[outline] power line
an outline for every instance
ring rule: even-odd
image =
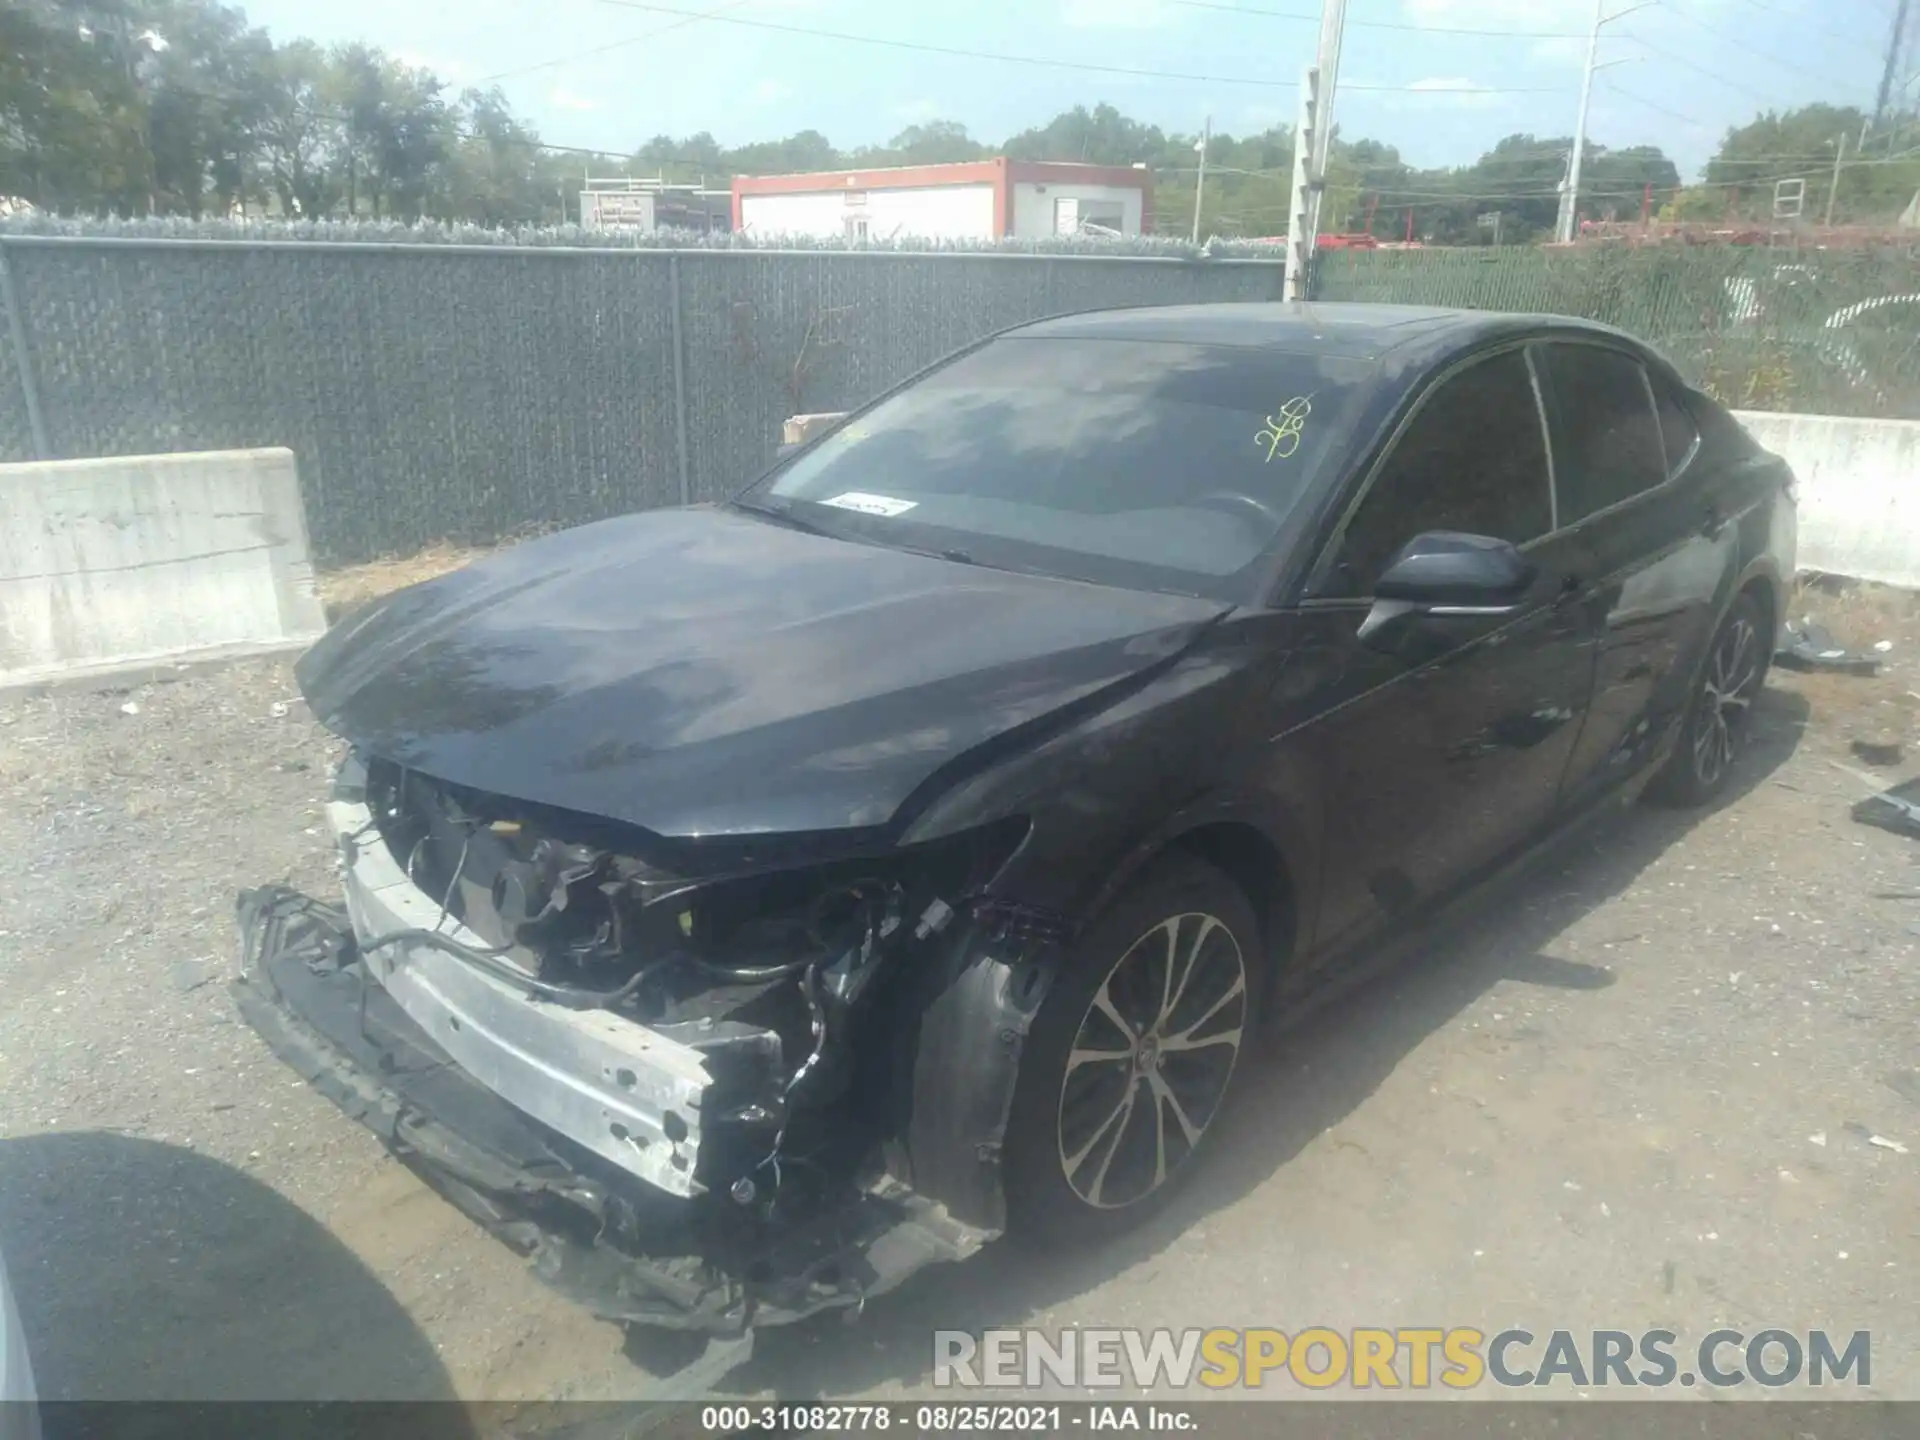
[[[1809,68],[1803,61],[1790,61],[1754,46],[1739,38],[1722,31],[1666,0],[1661,9],[1734,46],[1802,77],[1810,73]],[[1828,80],[1845,87],[1854,82],[1838,81],[1834,76],[1823,76]]]
[[[1414,24],[1402,22],[1363,20],[1348,18],[1345,23],[1350,27],[1379,29],[1395,31],[1515,39],[1579,39],[1585,36],[1578,32],[1517,32],[1509,30]],[[1173,3],[1189,8],[1283,20],[1306,21],[1318,24],[1322,18],[1318,13],[1288,12],[1223,2],[1223,0],[1173,0]]]
[[[1765,107],[1771,108],[1774,102],[1770,97],[1741,82],[1734,81],[1684,56],[1648,41],[1636,34],[1624,31],[1622,37],[1668,60],[1742,94],[1759,99]]]
[[[1664,105],[1623,89],[1608,79],[1603,78],[1600,83],[1610,93],[1701,129],[1710,130],[1712,127],[1694,117],[1676,111]]]
[[[718,23],[920,53],[1143,78],[1170,79],[1211,84],[1247,85],[1262,88],[1296,88],[1299,82],[1239,76],[1222,76],[1174,72],[974,50],[872,36],[738,16],[712,14],[697,16]],[[599,0],[602,4],[659,14],[693,16],[697,13],[637,0]]]
[[[475,84],[484,84],[594,57],[672,32],[714,17],[723,11],[737,8],[749,0],[729,0],[704,14],[678,19],[643,33],[550,59],[479,77]]]
[[[1223,76],[1156,70],[929,44],[731,15],[706,15],[640,0],[599,0],[603,4],[654,13],[705,18],[717,23],[898,50],[1029,66],[1145,78],[1248,86],[1267,89],[1297,88],[1298,82],[1243,76]],[[1412,86],[1344,84],[1342,90],[1442,95],[1450,93],[1491,94],[1558,94],[1557,87],[1489,87],[1452,91]]]

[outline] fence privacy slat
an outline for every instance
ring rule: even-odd
[[[1280,264],[1131,253],[914,252],[146,239],[120,225],[109,239],[55,233],[4,236],[18,327],[0,335],[0,459],[28,458],[40,430],[51,459],[283,445],[297,452],[316,559],[340,564],[440,542],[471,543],[734,491],[772,460],[787,416],[851,408],[968,342],[1031,318],[1107,307],[1278,299]],[[1688,376],[1737,407],[1920,418],[1920,253],[1809,253],[1737,247],[1331,252],[1318,257],[1315,297],[1575,314],[1617,324],[1661,346]]]

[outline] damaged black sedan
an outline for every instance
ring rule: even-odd
[[[634,515],[538,539],[387,598],[341,623],[298,666],[313,711],[352,746],[332,802],[345,908],[274,888],[243,895],[241,1009],[278,1052],[564,1290],[611,1319],[727,1332],[860,1302],[930,1262],[963,1257],[1003,1232],[1096,1238],[1139,1222],[1191,1171],[1267,1017],[1293,1008],[1569,823],[1644,789],[1699,803],[1726,785],[1770,654],[1795,538],[1790,474],[1663,360],[1623,334],[1573,321],[1380,307],[1242,306],[1109,312],[1030,324],[974,346],[844,419],[727,504]]]

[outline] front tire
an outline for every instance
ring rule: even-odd
[[[1763,685],[1771,657],[1772,642],[1764,623],[1762,608],[1753,595],[1743,592],[1729,609],[1713,637],[1675,750],[1647,792],[1655,802],[1681,807],[1702,806],[1723,791],[1743,749],[1750,727],[1752,707]]]
[[[1219,870],[1181,856],[1158,863],[1076,943],[1028,1035],[1007,1132],[1004,1173],[1010,1228],[1015,1234],[1055,1241],[1102,1239],[1132,1228],[1158,1209],[1187,1175],[1243,1064],[1266,968],[1257,919],[1244,893]]]

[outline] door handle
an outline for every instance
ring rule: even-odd
[[[1717,506],[1710,504],[1703,507],[1701,515],[1701,534],[1708,538],[1715,538],[1723,527],[1724,521]]]

